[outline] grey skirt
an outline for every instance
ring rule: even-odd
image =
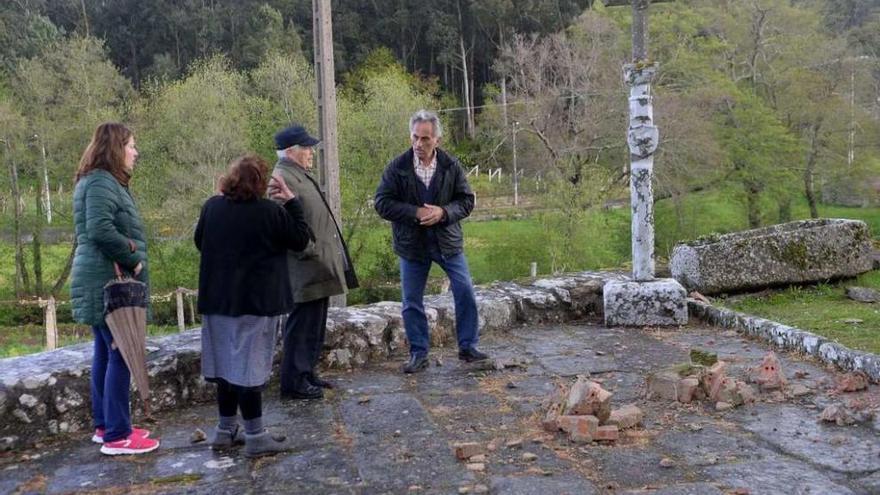
[[[201,336],[202,350],[202,375],[209,381],[224,380],[232,384],[249,387],[262,386],[268,381],[272,368],[273,356],[280,328],[281,316],[264,316],[244,315],[235,317],[220,315],[203,315]]]

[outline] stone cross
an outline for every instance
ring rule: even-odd
[[[630,88],[629,99],[629,120],[627,140],[631,158],[630,183],[632,219],[631,224],[633,269],[631,281],[614,281],[606,283],[603,289],[605,324],[611,326],[682,325],[687,323],[688,315],[685,290],[675,279],[655,279],[654,254],[654,218],[652,185],[653,177],[653,157],[659,142],[659,131],[653,124],[651,84],[657,70],[657,65],[651,62],[647,57],[648,35],[648,7],[651,0],[631,0],[632,12],[632,34],[633,44],[632,63],[624,64],[624,78]]]

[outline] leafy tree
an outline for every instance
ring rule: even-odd
[[[133,94],[128,82],[106,58],[102,42],[94,38],[74,36],[47,46],[39,56],[20,62],[12,83],[14,95],[26,113],[28,134],[33,138],[24,144],[32,145],[32,151],[27,162],[31,165],[22,169],[22,177],[37,186],[36,214],[33,220],[33,250],[34,290],[37,295],[45,295],[41,250],[44,223],[54,216],[70,221],[69,205],[51,203],[51,184],[69,184],[83,149],[88,142],[95,126],[105,120],[120,120]],[[73,253],[72,248],[66,266],[50,293],[58,295],[68,276]]]
[[[248,151],[248,111],[244,75],[231,70],[227,59],[217,56],[195,64],[186,79],[148,88],[147,98],[137,108],[135,113],[139,132],[138,138],[142,152],[137,180],[134,187],[145,196],[146,203],[152,208],[152,218],[161,225],[160,235],[188,234],[193,227],[201,204],[216,191],[217,181],[232,159]]]

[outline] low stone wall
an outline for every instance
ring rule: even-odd
[[[710,305],[690,298],[688,304],[691,315],[713,325],[732,329],[750,336],[761,338],[783,349],[811,355],[825,363],[834,365],[845,371],[863,371],[874,383],[880,383],[880,357],[874,354],[853,350],[826,338],[806,331],[769,320]]]
[[[0,360],[0,451],[34,443],[55,435],[87,431],[91,428],[90,375],[92,348],[91,343],[69,346],[53,351]],[[538,280],[528,286],[504,281],[476,290],[482,331],[502,331],[519,322],[562,321],[603,314],[602,288],[606,280],[626,277],[608,273],[583,272],[566,276]],[[330,309],[323,364],[336,369],[361,366],[371,361],[406,355],[405,335],[400,314],[400,303],[384,302],[365,306]],[[214,390],[200,377],[200,330],[191,330],[178,334],[148,340],[148,367],[151,380],[151,404],[155,412],[213,399]],[[425,303],[433,346],[454,345],[454,308],[451,294],[426,297]],[[133,412],[138,413],[141,409],[134,405]]]
[[[812,282],[854,276],[873,269],[871,236],[867,225],[861,221],[841,219],[820,219],[793,222],[757,229],[716,236],[675,246],[669,265],[672,276],[688,289],[707,294],[749,290],[781,285]]]

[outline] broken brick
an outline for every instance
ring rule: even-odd
[[[600,421],[595,416],[589,415],[566,415],[559,417],[558,422],[559,429],[569,434],[571,440],[581,443],[591,442],[595,436]]]
[[[481,444],[474,442],[462,442],[453,444],[454,451],[457,459],[462,460],[468,459],[474,456],[485,453],[485,448]]]
[[[603,426],[598,426],[594,440],[601,441],[614,441],[618,440],[619,436],[619,431],[617,426],[611,425],[607,425]]]
[[[710,399],[715,400],[719,390],[720,390],[726,377],[726,364],[724,361],[720,361],[713,365],[702,375],[701,380],[705,393]]]
[[[775,353],[771,351],[763,358],[761,364],[752,370],[752,381],[758,384],[764,390],[773,390],[782,388],[788,383],[781,368],[781,364]]]
[[[648,375],[647,382],[648,398],[654,398],[663,399],[675,402],[678,398],[678,387],[680,379],[679,374],[673,371],[662,371]]]
[[[602,422],[606,421],[610,415],[611,409],[610,401],[612,394],[600,386],[602,385],[582,377],[580,377],[570,390],[564,413],[568,415],[590,415],[595,416]]]
[[[691,377],[680,379],[677,389],[677,401],[686,404],[691,402],[697,398],[697,392],[700,388],[700,383],[698,379]]]
[[[853,392],[863,390],[868,387],[868,378],[866,374],[862,372],[852,372],[842,375],[837,379],[835,389],[839,392]]]
[[[644,416],[641,409],[634,405],[627,405],[612,411],[606,425],[614,425],[621,429],[628,429],[636,426],[642,422]]]

